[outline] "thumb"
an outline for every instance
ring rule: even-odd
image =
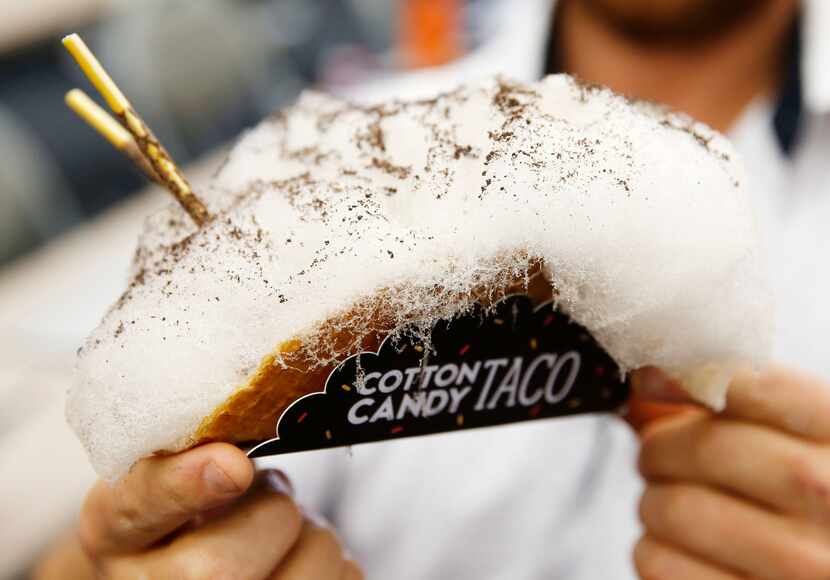
[[[638,433],[654,422],[670,417],[689,412],[699,408],[690,398],[683,389],[678,381],[663,371],[655,367],[643,367],[632,372],[630,380],[632,392],[624,418],[632,427]]]

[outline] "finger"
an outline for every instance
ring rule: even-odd
[[[830,421],[826,421],[830,413],[830,384],[808,374],[780,367],[773,367],[760,374],[745,372],[739,373],[732,381],[728,394],[725,415],[732,418],[760,423],[798,435],[820,441],[830,441]]]
[[[232,445],[217,443],[202,446],[173,456],[148,458],[139,462],[130,473],[113,485],[100,481],[88,495],[81,513],[79,528],[80,539],[87,552],[94,558],[110,554],[125,553],[151,545],[203,511],[225,504],[242,494],[249,486],[253,477],[253,465],[244,453]]]
[[[254,491],[225,514],[190,532],[178,537],[168,545],[147,552],[131,562],[134,569],[142,572],[141,578],[187,578],[191,579],[236,578],[266,579],[277,564],[285,558],[297,541],[303,524],[302,512],[286,493],[284,485],[258,481]]]
[[[810,534],[802,533],[790,520],[729,496],[701,486],[678,484],[649,486],[643,496],[640,507],[640,517],[649,535],[662,542],[671,545],[715,566],[729,569],[754,578],[772,580],[784,578],[791,580],[804,580],[830,577],[830,549]]]
[[[697,404],[690,401],[689,397],[682,389],[679,384],[659,369],[652,367],[643,367],[632,372],[630,382],[632,389],[632,395],[627,404],[624,418],[636,432],[640,433],[649,426],[659,421],[690,413],[709,414]]]
[[[645,536],[637,544],[634,551],[634,561],[635,567],[641,580],[661,580],[665,579],[680,580],[739,580],[739,577],[725,570],[713,566],[649,536]]]
[[[641,434],[650,426],[660,421],[692,413],[702,414],[698,407],[682,404],[658,402],[640,397],[634,395],[628,402],[626,406],[626,411],[623,417],[636,432]]]
[[[717,487],[757,501],[775,509],[830,523],[830,450],[796,438],[785,433],[754,424],[698,416],[664,422],[647,430],[643,437],[638,466],[644,478],[651,481],[678,480]]]
[[[355,561],[351,560],[346,560],[345,567],[341,580],[364,580],[364,575],[361,569]]]
[[[41,579],[82,580],[90,580],[98,577],[96,567],[85,554],[78,542],[76,534],[72,531],[65,534],[44,553],[44,558],[37,564],[29,577],[34,580]]]
[[[281,562],[271,577],[272,580],[304,580],[308,578],[323,580],[340,580],[343,576],[348,571],[342,548],[334,532],[326,525],[321,526],[318,519],[315,524],[307,519],[296,544],[283,562]]]

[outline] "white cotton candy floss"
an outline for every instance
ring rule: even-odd
[[[456,315],[470,306],[473,288],[507,283],[540,259],[562,308],[592,333],[624,371],[655,364],[680,378],[693,397],[716,408],[723,406],[727,381],[739,366],[761,364],[767,355],[771,318],[744,175],[727,140],[688,118],[558,75],[528,86],[495,79],[425,101],[361,107],[307,92],[294,107],[263,122],[240,140],[208,190],[199,192],[216,218],[198,232],[177,206],[151,218],[141,238],[131,285],[84,345],[67,405],[68,418],[102,476],[117,477],[138,459],[159,450],[182,450],[201,421],[246,382],[262,360],[284,340],[297,338],[309,344],[323,322],[380,296],[400,326],[412,321],[426,328],[438,318]],[[337,359],[338,352],[318,353],[321,363]]]

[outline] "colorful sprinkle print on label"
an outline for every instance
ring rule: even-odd
[[[577,414],[616,411],[628,399],[629,387],[621,378],[617,365],[584,328],[547,302],[535,307],[528,295],[509,295],[487,310],[480,306],[463,316],[434,325],[430,342],[408,338],[408,333],[384,340],[377,352],[365,352],[346,358],[330,373],[324,391],[304,396],[289,406],[278,420],[277,437],[259,444],[248,452],[251,457],[258,457],[498,425]]]

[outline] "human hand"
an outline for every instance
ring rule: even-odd
[[[78,552],[85,556],[95,577],[116,580],[134,578],[303,580],[310,578],[325,580],[358,580],[363,577],[357,565],[346,557],[334,532],[315,518],[307,518],[291,498],[291,486],[283,474],[268,470],[255,477],[252,462],[238,449],[228,444],[214,443],[171,456],[144,459],[114,485],[99,481],[91,490],[82,509],[76,539]],[[45,579],[70,577],[58,558],[43,566],[38,577]]]
[[[639,466],[647,485],[640,507],[640,517],[646,530],[633,555],[638,572],[643,580],[731,580],[742,578],[777,580],[830,580],[830,384],[795,371],[775,368],[758,375],[750,373],[740,374],[731,384],[726,410],[718,416],[702,409],[688,410],[669,418],[665,416],[646,425],[641,432],[642,444]],[[649,383],[652,393],[664,378],[651,370],[634,382]]]

